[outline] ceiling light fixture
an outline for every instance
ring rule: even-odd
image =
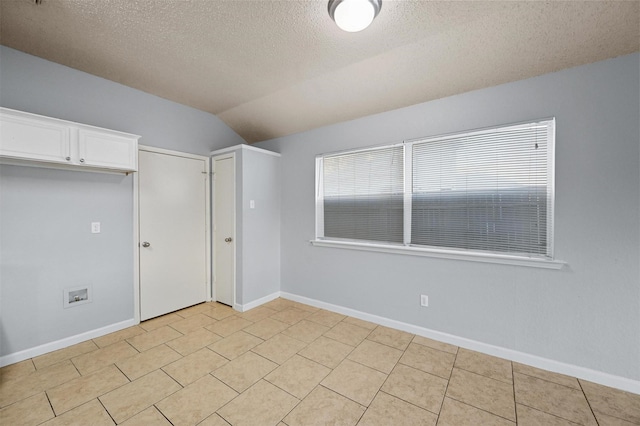
[[[368,27],[381,10],[382,0],[329,0],[328,7],[329,15],[342,30],[349,32],[358,32]]]

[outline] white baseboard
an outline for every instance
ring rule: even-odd
[[[280,292],[276,292],[266,296],[243,305],[235,303],[234,309],[240,312],[244,312],[273,300],[277,299],[280,295]]]
[[[640,381],[630,379],[587,368],[561,362],[497,346],[492,345],[469,339],[382,317],[348,308],[285,292],[280,292],[280,297],[353,317],[366,321],[418,335],[442,342],[513,361],[546,370],[574,377],[637,394],[640,394]]]
[[[285,292],[276,292],[243,305],[237,304],[233,307],[241,313],[254,308],[280,297],[312,306],[332,311],[377,324],[397,329],[439,341],[535,367],[585,380],[630,392],[640,395],[640,381],[634,380],[587,368],[561,362],[449,334],[363,312],[337,305]],[[0,357],[0,367],[18,362],[73,345],[87,340],[105,335],[138,324],[135,319],[128,320],[28,349]]]
[[[79,334],[48,343],[0,357],[0,367],[15,363],[63,348],[95,338],[139,324],[135,319],[128,320],[113,324],[97,329],[92,330]]]

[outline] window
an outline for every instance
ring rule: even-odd
[[[380,244],[414,249],[502,255],[549,260],[553,258],[553,163],[555,120],[547,120],[411,141],[396,145],[317,156],[316,241],[330,241]]]
[[[319,223],[323,237],[330,238],[378,241],[402,244],[404,228],[403,221],[404,186],[403,165],[403,146],[388,147],[326,156],[321,161],[322,174],[321,184],[323,189],[320,200],[323,206],[320,212],[323,218]]]

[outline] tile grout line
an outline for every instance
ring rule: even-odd
[[[450,396],[446,397],[464,405],[466,405],[474,408],[480,411],[482,411],[495,417],[498,417],[507,421],[515,425],[514,421],[503,416],[492,412],[480,407],[478,407],[474,405],[464,401],[462,401],[453,397]],[[567,419],[562,419],[565,420]]]
[[[410,344],[413,340],[413,337],[412,340],[406,345],[408,346],[403,349],[401,349],[379,341],[371,339],[369,339],[369,337],[368,337],[363,340],[368,340],[372,342],[378,343],[394,349],[401,350],[403,351],[403,356],[404,354],[404,350],[405,352],[408,348]],[[369,336],[378,328],[379,326],[375,329],[370,332]],[[415,336],[417,335],[412,335]]]
[[[125,339],[121,340],[121,341],[126,343],[135,350],[139,354],[143,352],[139,350],[132,345],[128,340]],[[118,343],[120,342],[116,342],[113,344]],[[133,356],[135,356],[134,354]]]
[[[514,407],[514,411],[516,426],[518,423],[518,415],[517,406],[516,393],[515,378],[513,362],[510,361],[511,373],[512,383],[513,395]]]
[[[589,407],[590,411],[591,412],[596,423],[596,425],[599,425],[600,423],[597,418],[589,400],[585,392],[581,382],[578,379],[578,383],[580,387],[580,389]]]
[[[513,382],[507,382],[503,380],[498,379],[470,370],[460,367],[455,367],[454,365],[454,368],[482,377],[489,379],[493,381],[501,383],[507,385],[513,385]]]
[[[531,374],[530,374],[523,372],[512,370],[514,377],[514,381],[515,379],[515,374],[518,374],[533,378],[538,380],[545,381],[545,382],[564,387],[571,390],[577,391],[582,389],[581,385],[579,383],[580,389],[574,387],[568,386],[564,384],[541,377]],[[566,377],[574,378],[578,380],[577,378],[569,376]],[[548,370],[544,370],[542,371],[546,371]],[[560,373],[556,373],[554,374],[558,374]]]
[[[584,390],[584,386],[582,386],[582,380],[578,379],[577,379],[583,394],[592,413],[594,418],[596,419],[596,422],[599,426],[600,422],[597,416],[596,417],[596,413],[591,405],[591,401],[589,401],[589,398]],[[611,417],[615,419],[621,420],[625,422],[633,423],[633,421],[621,418],[616,415],[602,412],[601,414]],[[621,391],[624,392],[626,391]]]
[[[161,409],[156,406],[157,403],[160,402],[159,400],[158,402],[154,403],[151,407],[155,408],[171,425],[174,425],[174,423],[163,413]],[[150,407],[147,407],[139,413],[138,413],[133,416],[128,419],[130,419],[143,412]],[[206,418],[202,420],[204,421]],[[171,395],[167,396],[168,397]]]
[[[48,394],[46,390],[44,392],[52,412],[54,415],[53,419],[54,418],[58,417],[58,416],[55,411],[54,407],[53,407],[50,399]],[[51,419],[46,420],[47,421]],[[44,423],[43,421],[42,423]]]
[[[369,330],[362,327],[357,326],[357,325],[347,323],[343,323],[345,324],[354,326],[369,332],[364,338],[354,347],[357,348],[364,340],[368,340],[369,335],[373,332],[373,330]],[[326,336],[325,334],[333,329],[340,324],[345,320],[341,320],[341,321],[332,327],[328,328],[330,329],[322,335],[326,337],[333,340],[347,345],[352,346],[351,344],[342,342],[330,336]]]
[[[111,414],[106,407],[99,398],[98,396],[96,399],[98,402],[103,408],[109,417],[112,419],[113,423],[117,425],[117,423],[114,418],[113,418]]]
[[[242,395],[245,392],[236,392],[234,388],[224,382],[213,375],[213,371],[207,374],[215,378],[216,380],[220,380],[220,382],[224,384],[232,390],[238,394],[221,406],[209,416],[207,418],[215,414],[222,418],[226,423],[230,424],[232,424],[228,421],[220,414],[217,412],[219,411],[232,402]],[[252,387],[255,383],[254,384],[250,386],[247,390]],[[202,420],[202,421],[206,420],[206,418]]]
[[[318,336],[311,341],[309,342],[307,342],[289,335],[287,334],[285,334],[285,336],[293,338],[304,343],[308,346],[320,338],[324,336],[324,332]],[[302,321],[305,321],[305,319],[304,319],[293,325],[287,329],[282,331],[281,333],[298,324]],[[319,325],[321,325],[311,321],[307,321],[312,323],[314,324]]]
[[[328,391],[336,394],[356,404],[361,407],[364,407],[366,413],[370,406],[366,406],[361,403],[356,401],[349,397],[335,390],[331,389],[320,383],[312,390],[312,392],[319,387],[321,387]],[[375,394],[372,400],[375,399]],[[375,393],[377,394],[379,391]],[[308,395],[304,397],[308,397]],[[310,391],[309,396],[311,393]]]
[[[212,345],[208,345],[201,349],[207,349],[225,359],[227,362],[231,362],[231,361],[236,358],[230,359],[228,358],[222,354],[209,347]],[[183,356],[184,359],[187,356]],[[214,343],[216,343],[215,341]]]
[[[112,364],[129,382],[130,384],[132,381],[127,374],[122,371],[120,367],[115,363],[113,364]],[[121,387],[125,385],[123,385],[115,389],[117,389]],[[107,391],[105,394],[108,393]]]
[[[457,359],[459,351],[459,347],[457,347],[453,362],[451,366],[451,370],[449,374],[449,378],[447,380],[447,384],[443,395],[443,399],[441,404],[440,409],[437,415],[436,424],[437,425],[440,419],[441,414],[445,399],[447,398],[447,395],[448,389],[453,372]]]
[[[273,383],[267,379],[266,378],[271,372],[264,377],[259,380],[255,383],[250,386],[251,387],[257,383],[261,380],[265,380],[268,383],[281,390],[291,396],[297,399],[301,402],[315,390],[315,388],[320,385],[319,384],[317,385],[308,393],[302,398],[297,397],[299,396],[294,395],[288,391],[277,385],[277,384]],[[271,371],[275,371],[275,369]]]
[[[70,357],[69,361],[76,371],[78,373],[79,377],[84,377],[80,372],[75,364],[71,358]]]
[[[290,393],[283,389],[282,389],[276,385],[273,384],[264,378],[263,378],[259,380],[263,380],[268,383],[274,386],[295,398],[295,399],[299,401],[283,416],[282,417],[279,421],[284,423],[284,419],[290,414],[299,406],[303,403],[304,399],[309,395],[315,390],[315,388],[305,396],[305,398],[300,398],[290,394]],[[316,389],[319,385],[316,385]]]
[[[374,396],[369,406],[365,407],[364,406],[364,410],[357,420],[355,424],[357,426],[357,425],[362,419],[368,411],[369,410],[371,405],[381,391],[379,389]]]
[[[332,337],[323,335],[323,337],[348,346],[356,348],[362,343],[362,341],[360,342],[356,345],[355,346],[351,344],[340,341]],[[363,341],[368,339],[364,338]]]
[[[220,414],[218,412],[242,395],[242,393],[238,393],[238,395],[237,395],[218,408],[212,415],[215,414],[222,418],[226,423],[231,424],[229,421]],[[225,384],[227,386],[234,391],[236,390],[229,386]],[[212,373],[208,374],[215,378]],[[216,378],[218,381],[219,379]],[[220,381],[223,383],[225,382]],[[210,417],[209,415],[207,418]],[[203,421],[206,420],[205,418]]]
[[[382,393],[392,398],[394,398],[399,400],[419,409],[435,415],[439,418],[439,413],[435,413],[410,401],[408,401],[398,396],[392,394],[388,392],[381,389],[377,392],[376,396],[380,393]]]
[[[216,412],[213,413],[212,416],[215,415],[219,417],[226,425],[232,426],[231,423],[230,423],[216,411]],[[209,417],[211,417],[210,415]]]
[[[383,383],[382,387],[386,381],[388,377],[389,375],[390,377],[391,372],[387,373],[376,368],[369,366],[358,361],[357,360],[349,359],[347,355],[347,357],[343,359],[347,359],[352,362],[360,365],[364,367],[369,368],[377,372],[379,372],[386,375],[387,377]],[[395,368],[396,365],[400,364],[399,359],[394,365],[391,371]],[[413,368],[414,367],[408,366],[409,367]],[[406,364],[402,364],[400,365],[404,365]],[[349,356],[351,354],[350,352]],[[429,374],[431,373],[426,373]]]
[[[208,418],[214,415],[218,416],[226,425],[231,426],[232,426],[231,423],[230,423],[216,411],[210,416],[206,418]],[[203,423],[205,419],[206,420],[205,418],[203,421]]]
[[[577,426],[582,426],[578,423],[560,416],[552,413],[547,412],[538,408],[528,405],[524,403],[517,403],[520,405],[528,408],[535,411],[548,415]]]

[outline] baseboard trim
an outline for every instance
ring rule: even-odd
[[[388,327],[397,329],[446,343],[513,361],[546,370],[578,378],[640,395],[640,381],[634,380],[587,368],[561,362],[469,339],[390,319],[345,307],[285,292],[280,292],[280,297],[353,317]]]
[[[276,299],[281,296],[281,292],[275,292],[273,293],[243,305],[235,303],[234,308],[240,312],[244,312]]]
[[[128,320],[113,324],[97,329],[92,330],[72,336],[24,350],[9,354],[0,357],[0,367],[12,364],[76,344],[133,326],[139,323],[134,319]]]
[[[441,332],[337,305],[286,292],[276,292],[243,305],[237,304],[233,307],[240,312],[244,312],[276,299],[279,297],[346,315],[380,325],[397,329],[439,341],[550,371],[570,376],[633,393],[640,394],[640,381],[630,379],[529,354]],[[138,324],[135,318],[76,335],[0,357],[0,367],[15,363],[111,333]]]

